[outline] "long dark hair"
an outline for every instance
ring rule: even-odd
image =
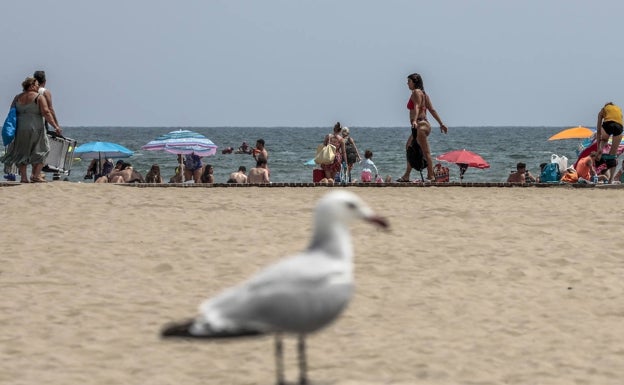
[[[420,89],[420,90],[424,91],[424,86],[423,81],[421,75],[417,73],[413,73],[413,74],[408,75],[408,79],[411,79],[414,84],[416,89]]]
[[[206,164],[204,168],[203,172],[200,178],[201,182],[204,183],[208,183],[210,176],[209,170],[214,167],[210,164]]]

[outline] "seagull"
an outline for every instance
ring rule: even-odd
[[[199,314],[193,319],[166,325],[161,332],[162,338],[207,339],[218,339],[271,334],[275,334],[276,384],[285,385],[284,375],[282,335],[289,334],[298,336],[299,385],[308,384],[305,340],[306,336],[327,326],[339,316],[348,304],[353,292],[353,248],[348,225],[357,220],[363,220],[383,228],[389,228],[386,219],[376,215],[358,196],[344,189],[326,194],[317,204],[314,215],[314,231],[310,244],[303,252],[280,260],[239,285],[232,287],[205,301],[199,306]]]

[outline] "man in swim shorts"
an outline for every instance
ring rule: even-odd
[[[609,184],[613,181],[617,164],[617,153],[622,137],[624,129],[623,124],[623,116],[621,108],[611,102],[607,102],[598,114],[596,140],[598,144],[596,161],[597,165],[606,163],[607,170],[606,173],[609,178]],[[612,143],[608,154],[603,154],[603,147],[607,144],[610,137],[612,137]]]

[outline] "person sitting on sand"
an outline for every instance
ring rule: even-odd
[[[245,174],[246,172],[246,167],[244,166],[240,166],[237,172],[235,172],[231,173],[227,183],[237,183],[242,184],[247,183],[248,179],[247,175]]]
[[[373,156],[373,152],[367,148],[365,151],[365,159],[362,163],[361,181],[367,183],[373,181],[373,169],[374,171],[374,178],[375,180],[380,176],[377,168],[372,160]]]
[[[95,183],[146,183],[143,177],[140,173],[133,169],[132,165],[126,162],[122,162],[121,170],[114,170],[106,176],[99,178]]]
[[[260,156],[257,161],[256,167],[252,168],[249,173],[248,179],[248,183],[253,184],[265,184],[270,182],[269,172],[267,168],[267,161],[264,157]]]
[[[150,169],[146,175],[145,179],[146,183],[163,183],[163,179],[160,172],[160,168],[158,164],[153,164]]]
[[[97,159],[92,159],[88,167],[87,166],[87,171],[83,179],[93,179],[95,174],[97,174],[99,166],[99,160]]]
[[[518,162],[516,168],[516,172],[511,173],[507,179],[507,183],[532,183],[536,182],[536,178],[526,169],[526,164],[522,162]]]
[[[121,171],[124,167],[125,163],[123,160],[118,160],[113,168],[107,168],[106,171],[104,167],[102,173],[95,176],[95,183],[108,183],[108,176],[109,176],[111,172],[117,171]],[[110,163],[112,164],[112,160]]]
[[[174,176],[173,176],[170,178],[169,183],[183,183],[183,179],[182,175],[180,171],[180,167],[176,167],[175,170]]]
[[[600,181],[608,181],[608,177],[604,175],[598,175],[596,171],[595,165],[598,154],[598,151],[592,151],[589,155],[579,160],[577,164],[576,169],[579,178],[579,182],[582,183],[592,182],[594,177]]]
[[[213,172],[214,174],[214,169],[212,165],[208,164],[206,164],[200,178],[200,182],[203,183],[214,183],[214,177]]]

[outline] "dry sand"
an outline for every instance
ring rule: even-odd
[[[352,188],[355,192],[391,222],[391,232],[383,232],[361,222],[352,227],[356,253],[356,293],[349,308],[336,323],[308,339],[309,376],[314,384],[350,385],[363,384],[621,384],[624,378],[624,239],[622,235],[622,190],[555,188]],[[305,247],[310,233],[312,205],[329,188],[147,188],[55,182],[0,188],[3,227],[0,263],[0,384],[28,384],[272,384],[274,380],[273,340],[269,337],[223,342],[174,342],[159,340],[159,331],[165,323],[194,315],[202,299],[242,280],[269,263]],[[287,339],[287,378],[296,379],[295,341]]]

